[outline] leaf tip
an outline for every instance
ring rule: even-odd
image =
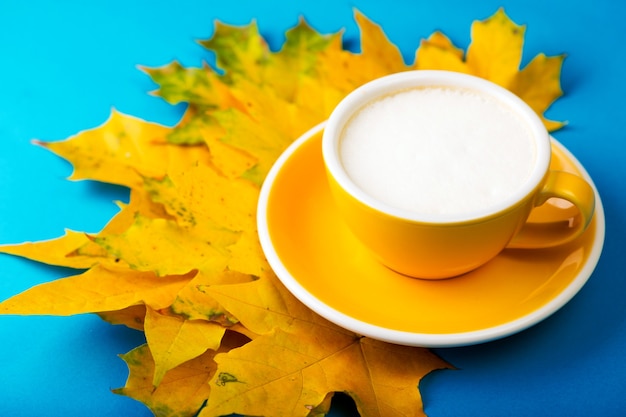
[[[364,13],[359,10],[358,7],[354,6],[352,9],[353,15],[356,17],[354,18],[358,17],[356,16],[365,17]]]
[[[31,144],[38,146],[45,147],[43,148],[48,148],[50,144],[48,143],[50,142],[45,142],[39,139],[31,139]]]
[[[135,68],[140,71],[149,75],[151,71],[154,71],[154,68],[149,67],[144,65],[138,64],[134,66],[136,67]]]

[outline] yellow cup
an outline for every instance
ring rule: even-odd
[[[550,137],[541,120],[529,106],[511,92],[486,80],[463,74],[445,71],[409,71],[380,78],[362,86],[348,95],[333,111],[324,130],[322,150],[331,190],[339,212],[356,237],[385,265],[399,273],[418,278],[437,279],[453,277],[470,271],[486,263],[506,248],[543,248],[561,245],[571,241],[583,233],[592,219],[595,203],[595,195],[592,188],[584,179],[570,173],[549,170],[551,152]],[[469,90],[495,99],[506,106],[523,121],[529,130],[535,154],[527,181],[500,202],[478,210],[452,215],[437,215],[420,213],[397,207],[374,197],[358,186],[347,171],[341,155],[342,136],[347,124],[366,106],[375,101],[402,91],[433,86]],[[545,219],[540,222],[526,222],[532,210],[553,198],[566,200],[577,209],[570,219]]]

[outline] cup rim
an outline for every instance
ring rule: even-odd
[[[443,70],[411,70],[381,77],[362,85],[347,95],[335,108],[328,119],[323,133],[322,146],[322,154],[327,171],[344,190],[361,203],[377,211],[390,216],[414,222],[440,224],[464,222],[488,218],[517,206],[531,194],[543,180],[549,168],[551,153],[549,134],[542,121],[532,108],[514,93],[486,79],[471,75]],[[353,182],[343,167],[339,154],[339,145],[342,129],[355,112],[371,101],[397,91],[427,85],[460,87],[472,89],[485,93],[499,100],[513,109],[525,120],[535,141],[536,157],[535,164],[526,182],[513,194],[498,203],[480,210],[457,214],[424,214],[398,208],[384,203],[369,195]]]

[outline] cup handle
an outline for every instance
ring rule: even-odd
[[[592,219],[595,207],[595,191],[584,179],[574,174],[563,171],[550,171],[542,189],[538,192],[535,207],[543,205],[551,198],[559,198],[570,202],[578,211],[572,216],[571,210],[563,209],[568,217],[559,219],[554,218],[543,221],[528,221],[509,243],[506,248],[519,248],[526,249],[555,247],[569,242],[577,238],[586,230]]]

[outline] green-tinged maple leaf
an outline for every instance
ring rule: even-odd
[[[271,56],[270,61],[266,67],[264,73],[265,83],[270,85],[272,89],[278,97],[294,104],[301,91],[300,85],[303,79],[309,77],[316,78],[317,74],[318,53],[328,49],[332,44],[337,35],[322,35],[311,28],[304,19],[300,19],[299,24],[286,33],[286,41],[279,52]]]
[[[218,88],[214,84],[221,84],[221,80],[208,67],[196,68],[183,67],[179,62],[175,61],[160,68],[141,68],[159,85],[159,89],[152,94],[158,95],[171,104],[178,104],[182,102],[191,103],[201,108],[213,108],[218,107],[222,102]]]
[[[220,174],[230,179],[239,178],[257,163],[257,158],[244,150],[232,147],[222,141],[226,133],[225,128],[221,126],[219,120],[208,112],[200,111],[193,108],[189,107],[177,128],[170,133],[167,138],[168,142],[181,145],[193,145],[201,143],[205,144],[210,151],[210,165]]]
[[[246,26],[237,26],[227,25],[220,22],[216,22],[213,38],[204,41],[200,41],[200,44],[216,53],[216,61],[219,68],[225,72],[223,79],[230,84],[237,75],[243,75],[259,83],[262,81],[262,68],[266,63],[270,52],[267,44],[261,35],[260,35],[255,21]]]
[[[174,128],[167,136],[167,141],[172,144],[181,145],[199,145],[207,143],[207,138],[220,137],[223,133],[223,129],[211,115],[208,111],[189,106],[185,114],[175,130]]]

